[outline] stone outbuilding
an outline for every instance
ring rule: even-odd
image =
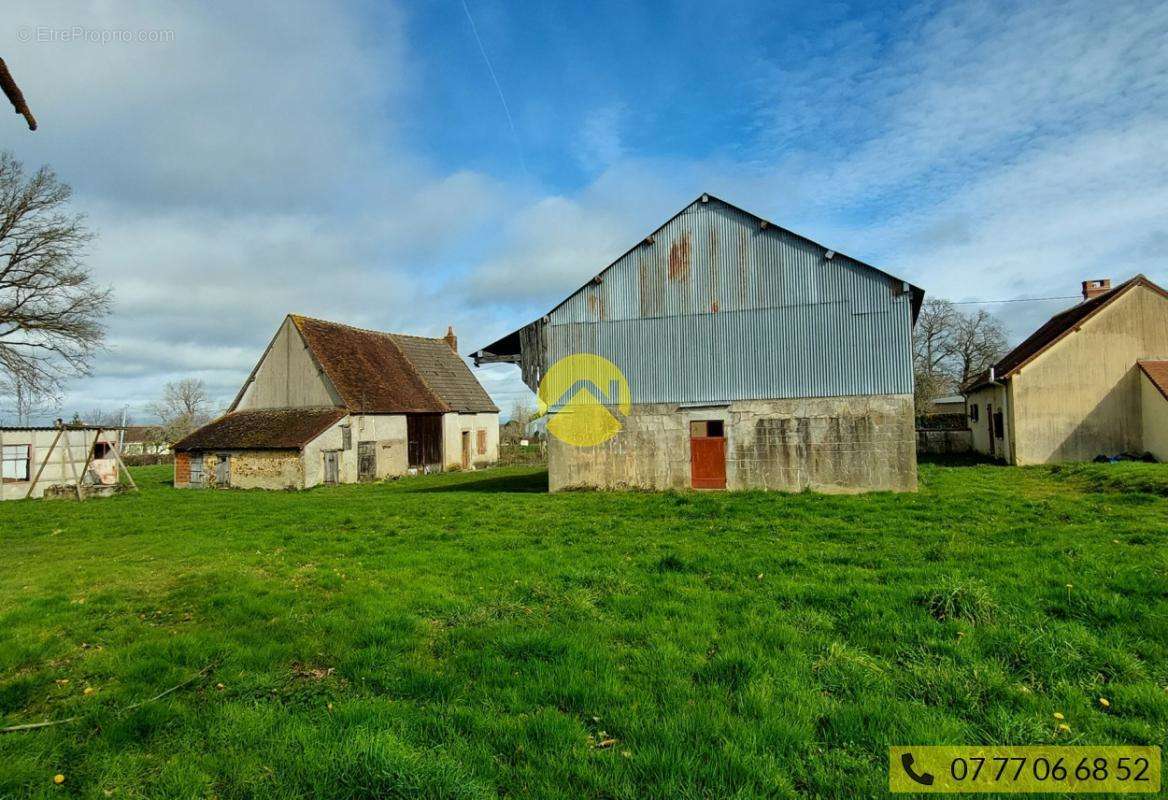
[[[543,316],[477,351],[475,363],[517,363],[527,386],[537,391],[545,377],[565,390],[560,398],[546,397],[550,488],[754,489],[839,491],[916,490],[917,480],[913,404],[912,329],[925,293],[909,283],[707,194],[692,202]],[[608,430],[602,442],[562,434],[581,426]],[[628,386],[613,377],[608,365],[614,365]],[[561,382],[563,369],[580,372]],[[587,409],[593,401],[605,414]]]
[[[1158,364],[1168,359],[1168,292],[1141,274],[1113,287],[1107,278],[1082,282],[1083,301],[1055,315],[997,362],[963,387],[974,448],[981,453],[1017,465],[1085,461],[1101,456],[1138,455],[1149,452],[1161,460],[1167,460],[1164,397],[1157,386]]]
[[[452,330],[438,339],[372,331],[291,314],[283,322],[226,414],[175,443],[175,486],[187,488],[224,486],[277,489],[378,480],[411,473],[484,467],[498,461],[498,410],[456,350],[457,341]]]

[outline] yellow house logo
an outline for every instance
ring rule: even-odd
[[[621,419],[629,414],[631,409],[631,396],[626,378],[614,363],[600,356],[588,353],[568,355],[554,363],[541,380],[537,396],[540,412],[550,414],[547,432],[565,443],[579,447],[599,445],[619,433],[623,426]]]

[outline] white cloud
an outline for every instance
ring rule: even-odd
[[[395,122],[427,99],[415,80],[403,21],[390,9],[375,41],[350,9],[305,0],[292,4],[213,8],[132,3],[25,3],[4,9],[11,31],[25,25],[173,29],[172,44],[8,43],[4,52],[43,127],[14,141],[18,155],[32,166],[48,161],[79,191],[77,201],[100,234],[90,261],[99,279],[115,286],[117,307],[98,377],[75,383],[67,409],[149,402],[168,378],[204,375],[219,397],[230,397],[285,312],[297,311],[368,326],[439,335],[453,322],[466,352],[545,312],[702,191],[710,191],[792,229],[912,280],[933,294],[963,299],[1073,294],[1084,277],[1122,278],[1138,270],[1168,281],[1161,254],[1168,239],[1168,80],[1168,5],[1138,2],[945,5],[851,20],[829,7],[821,36],[782,42],[771,65],[752,62],[755,118],[739,142],[710,144],[717,157],[630,154],[624,143],[634,121],[622,96],[594,105],[577,132],[546,125],[547,136],[561,136],[593,179],[580,189],[547,192],[527,179],[509,181],[428,161],[405,144]],[[503,408],[524,391],[512,366],[481,370],[482,380]],[[1061,304],[995,306],[1018,336]]]

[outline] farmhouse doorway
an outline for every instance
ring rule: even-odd
[[[339,482],[339,451],[327,451],[323,453],[324,461],[324,484],[335,484]]]
[[[440,415],[430,414],[413,414],[407,416],[408,467],[421,468],[442,463],[442,420]]]
[[[360,441],[358,444],[358,481],[373,481],[376,477],[376,441]]]
[[[726,489],[726,458],[724,420],[696,420],[690,422],[691,478],[692,489]]]

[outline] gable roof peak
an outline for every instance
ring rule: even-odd
[[[1136,286],[1144,286],[1168,298],[1168,292],[1140,273],[1095,296],[1080,302],[1053,315],[1042,325],[994,364],[994,380],[1005,379],[1018,372],[1021,368],[1062,339],[1079,328],[1086,321],[1130,289]],[[967,384],[967,391],[984,382]]]

